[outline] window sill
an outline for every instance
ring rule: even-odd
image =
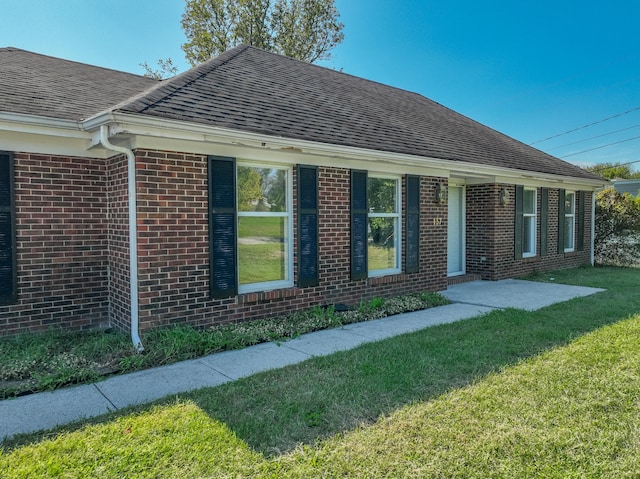
[[[405,273],[393,273],[385,276],[381,276],[369,277],[367,280],[367,284],[370,286],[374,286],[379,285],[396,283],[405,281],[408,279],[408,275]]]
[[[289,287],[288,288],[278,289],[267,291],[258,292],[240,293],[237,297],[237,304],[254,304],[268,302],[273,300],[291,298],[296,296],[301,293],[298,287]]]

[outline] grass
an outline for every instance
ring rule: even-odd
[[[537,275],[534,279],[608,288],[606,292],[530,312],[516,310],[496,311],[483,317],[428,329],[220,386],[203,390],[42,435],[26,436],[6,445],[0,459],[0,468],[9,477],[328,477],[613,478],[640,477],[640,319],[639,270],[617,268],[588,268]]]
[[[67,385],[99,380],[103,376],[133,371],[206,355],[220,351],[236,349],[264,342],[282,340],[295,337],[305,333],[351,323],[444,304],[448,302],[443,296],[433,293],[414,294],[384,300],[376,298],[352,311],[341,313],[334,312],[332,308],[317,307],[291,314],[287,316],[237,324],[232,324],[200,330],[184,326],[158,329],[145,333],[142,338],[147,354],[137,354],[126,335],[100,332],[86,333],[69,333],[53,330],[43,334],[26,334],[9,338],[0,338],[0,399],[32,392],[53,389]]]

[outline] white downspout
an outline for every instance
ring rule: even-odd
[[[596,191],[593,191],[592,196],[591,222],[591,231],[590,244],[591,248],[590,253],[590,258],[591,266],[595,266],[595,255],[594,251],[595,243],[595,219],[596,221],[595,215],[596,195]]]
[[[106,148],[116,152],[126,154],[128,161],[128,183],[129,223],[129,242],[130,264],[131,328],[131,339],[134,346],[138,352],[145,351],[139,336],[138,298],[137,237],[136,183],[135,164],[135,156],[132,150],[114,145],[108,139],[108,125],[100,125],[100,143]]]

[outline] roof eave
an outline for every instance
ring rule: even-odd
[[[507,168],[483,165],[464,161],[418,156],[414,155],[346,146],[273,136],[203,124],[168,119],[146,115],[110,111],[101,113],[82,122],[82,129],[95,132],[103,123],[109,125],[111,136],[132,137],[143,136],[207,144],[223,144],[248,147],[260,150],[273,150],[291,153],[297,153],[306,157],[333,158],[358,161],[375,161],[434,170],[434,176],[467,176],[475,178],[477,182],[551,183],[564,184],[574,187],[580,186],[595,190],[609,185],[608,181]]]

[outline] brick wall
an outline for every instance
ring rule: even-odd
[[[467,213],[466,217],[467,227],[466,239],[467,243],[467,272],[481,275],[483,279],[494,280],[523,276],[529,273],[576,267],[590,262],[591,201],[592,195],[589,191],[585,195],[584,250],[567,253],[558,253],[557,243],[558,239],[558,189],[549,189],[548,220],[548,253],[544,256],[540,256],[540,233],[541,223],[540,214],[537,215],[537,234],[536,257],[515,259],[514,252],[515,185],[487,184],[467,186]],[[503,187],[507,188],[511,201],[505,205],[499,205],[499,192]],[[539,187],[537,191],[538,213],[541,209],[541,195]]]
[[[352,304],[374,297],[429,290],[441,290],[446,288],[446,219],[446,206],[434,202],[436,179],[423,177],[421,181],[421,272],[414,274],[401,274],[358,281],[350,280],[350,170],[341,168],[319,168],[319,286],[306,288],[293,287],[274,291],[243,294],[224,300],[209,300],[208,206],[207,191],[207,161],[205,156],[168,152],[136,151],[138,196],[140,324],[142,330],[163,325],[181,323],[202,327],[284,314],[315,305],[341,303]],[[294,279],[297,261],[294,247]],[[296,199],[296,181],[294,172],[294,195]]]
[[[108,229],[108,266],[109,276],[108,280],[109,294],[109,316],[111,326],[126,332],[130,326],[130,279],[129,254],[128,185],[128,171],[127,158],[122,155],[107,160],[107,193],[108,211],[107,215]]]
[[[338,303],[355,304],[362,300],[428,290],[435,291],[446,289],[447,205],[434,202],[436,185],[447,180],[421,176],[420,247],[420,271],[354,281],[350,278],[350,170],[343,168],[319,167],[319,286],[306,288],[292,288],[245,294],[222,300],[209,299],[207,156],[142,150],[136,152],[140,329],[183,323],[199,327],[280,315],[312,306]],[[127,161],[124,155],[104,160],[16,153],[15,157],[18,266],[18,303],[0,306],[0,334],[11,334],[24,330],[37,331],[57,326],[68,329],[86,329],[110,325],[127,332],[130,320],[128,229]],[[589,262],[589,236],[591,225],[591,193],[586,194],[585,251],[557,254],[557,222],[558,190],[549,190],[548,256],[514,260],[513,235],[514,204],[499,205],[499,189],[507,186],[513,199],[515,187],[510,185],[467,185],[466,216],[467,271],[493,280],[562,267],[572,267]],[[404,177],[402,181],[403,216],[401,221],[404,241]],[[538,214],[538,253],[540,249],[540,218]],[[297,259],[294,246],[294,281],[296,277]],[[294,169],[294,202],[297,195]]]
[[[106,169],[104,160],[18,153],[14,154],[15,170],[18,299],[16,304],[0,305],[0,334],[12,334],[26,330],[35,331],[44,330],[54,326],[75,330],[106,326],[108,322],[108,309],[106,195]]]

